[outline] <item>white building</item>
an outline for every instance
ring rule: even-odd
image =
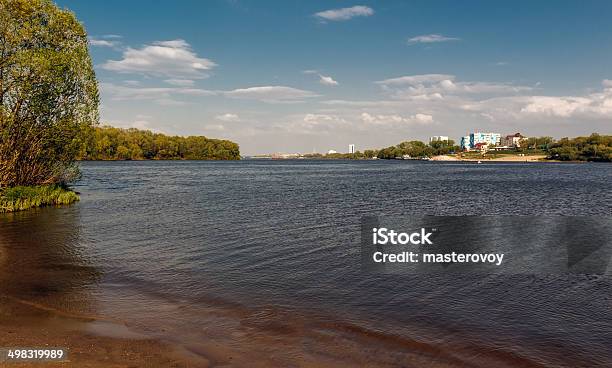
[[[338,152],[332,149],[331,149],[326,153],[329,154],[334,154],[338,153]]]
[[[449,137],[447,136],[431,136],[429,140],[430,144],[431,142],[444,141],[448,141],[449,139]]]
[[[354,154],[355,152],[355,145],[353,144],[349,144],[348,151],[349,154]]]
[[[516,134],[505,136],[502,140],[502,146],[515,147],[520,147],[521,140],[527,138],[523,136],[519,133],[514,133]]]

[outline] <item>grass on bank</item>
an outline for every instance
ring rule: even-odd
[[[0,213],[7,212],[12,212],[24,210],[32,208],[53,205],[61,205],[73,203],[79,200],[79,196],[73,191],[63,186],[54,184],[52,185],[30,186],[21,186],[6,188],[0,188]]]

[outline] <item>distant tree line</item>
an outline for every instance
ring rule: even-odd
[[[401,142],[398,145],[380,149],[370,149],[353,153],[338,153],[318,154],[316,153],[303,155],[303,157],[310,158],[345,159],[369,159],[373,158],[388,159],[400,158],[406,156],[413,158],[431,157],[438,155],[452,154],[460,151],[460,147],[455,145],[454,140],[442,141],[436,141],[426,144],[417,140]]]
[[[124,129],[107,126],[93,128],[83,141],[80,159],[85,160],[204,160],[240,160],[239,145],[228,140],[211,139],[203,136],[170,136],[145,130],[141,130],[133,128]]]
[[[440,141],[434,141],[427,144],[421,141],[415,140],[403,142],[395,146],[388,147],[377,151],[367,152],[380,159],[391,159],[404,156],[412,158],[418,158],[429,157],[448,154],[458,152],[460,151],[460,147],[456,146],[454,140]]]
[[[582,161],[612,162],[612,135],[601,135],[594,133],[587,137],[565,138],[549,143],[546,148],[548,154],[548,158],[551,159],[566,161],[573,161],[577,160]]]

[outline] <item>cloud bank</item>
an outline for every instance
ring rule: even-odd
[[[216,66],[216,63],[206,58],[202,58],[195,54],[188,43],[181,39],[166,41],[156,41],[139,49],[127,48],[123,53],[121,60],[110,60],[100,66],[106,70],[124,73],[136,73],[153,76],[160,76],[174,78],[205,78],[209,75],[205,72]]]

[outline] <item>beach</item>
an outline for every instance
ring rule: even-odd
[[[144,337],[138,338],[120,336],[125,329],[121,324],[115,324],[114,328],[119,331],[116,336],[106,336],[89,332],[87,325],[96,322],[92,317],[66,314],[40,305],[33,305],[26,302],[21,302],[3,295],[0,299],[0,328],[3,332],[0,336],[0,346],[7,348],[13,347],[18,348],[28,347],[45,348],[68,348],[67,361],[47,364],[59,367],[75,366],[96,368],[100,367],[128,367],[132,366],[167,367],[207,367],[209,363],[203,358],[187,357],[171,346],[160,341]],[[16,367],[38,367],[46,365],[39,362],[12,363]]]
[[[480,161],[485,162],[545,162],[546,155],[530,155],[522,156],[514,154],[512,155],[502,155],[499,157],[489,157],[485,156],[481,158],[466,158],[455,155],[443,155],[435,156],[430,159],[433,161],[453,161],[476,162]],[[553,161],[547,161],[550,162],[555,162]]]
[[[291,316],[278,316],[269,320],[270,315],[243,316],[231,322],[232,327],[223,330],[222,326],[228,323],[226,314],[224,323],[207,326],[206,338],[188,343],[154,338],[131,330],[121,322],[100,320],[95,317],[69,313],[1,295],[0,328],[7,333],[0,335],[0,347],[67,348],[67,360],[48,364],[59,367],[87,367],[91,368],[112,367],[213,367],[217,366],[238,367],[287,367],[296,366],[309,368],[322,367],[400,367],[406,364],[436,368],[448,368],[461,366],[482,367],[493,365],[497,367],[545,367],[512,353],[492,350],[484,351],[464,344],[460,349],[452,350],[415,341],[394,337],[348,325],[302,320],[297,326],[285,319]],[[14,363],[15,367],[40,367],[40,362]],[[470,362],[470,357],[476,355],[479,361]]]

